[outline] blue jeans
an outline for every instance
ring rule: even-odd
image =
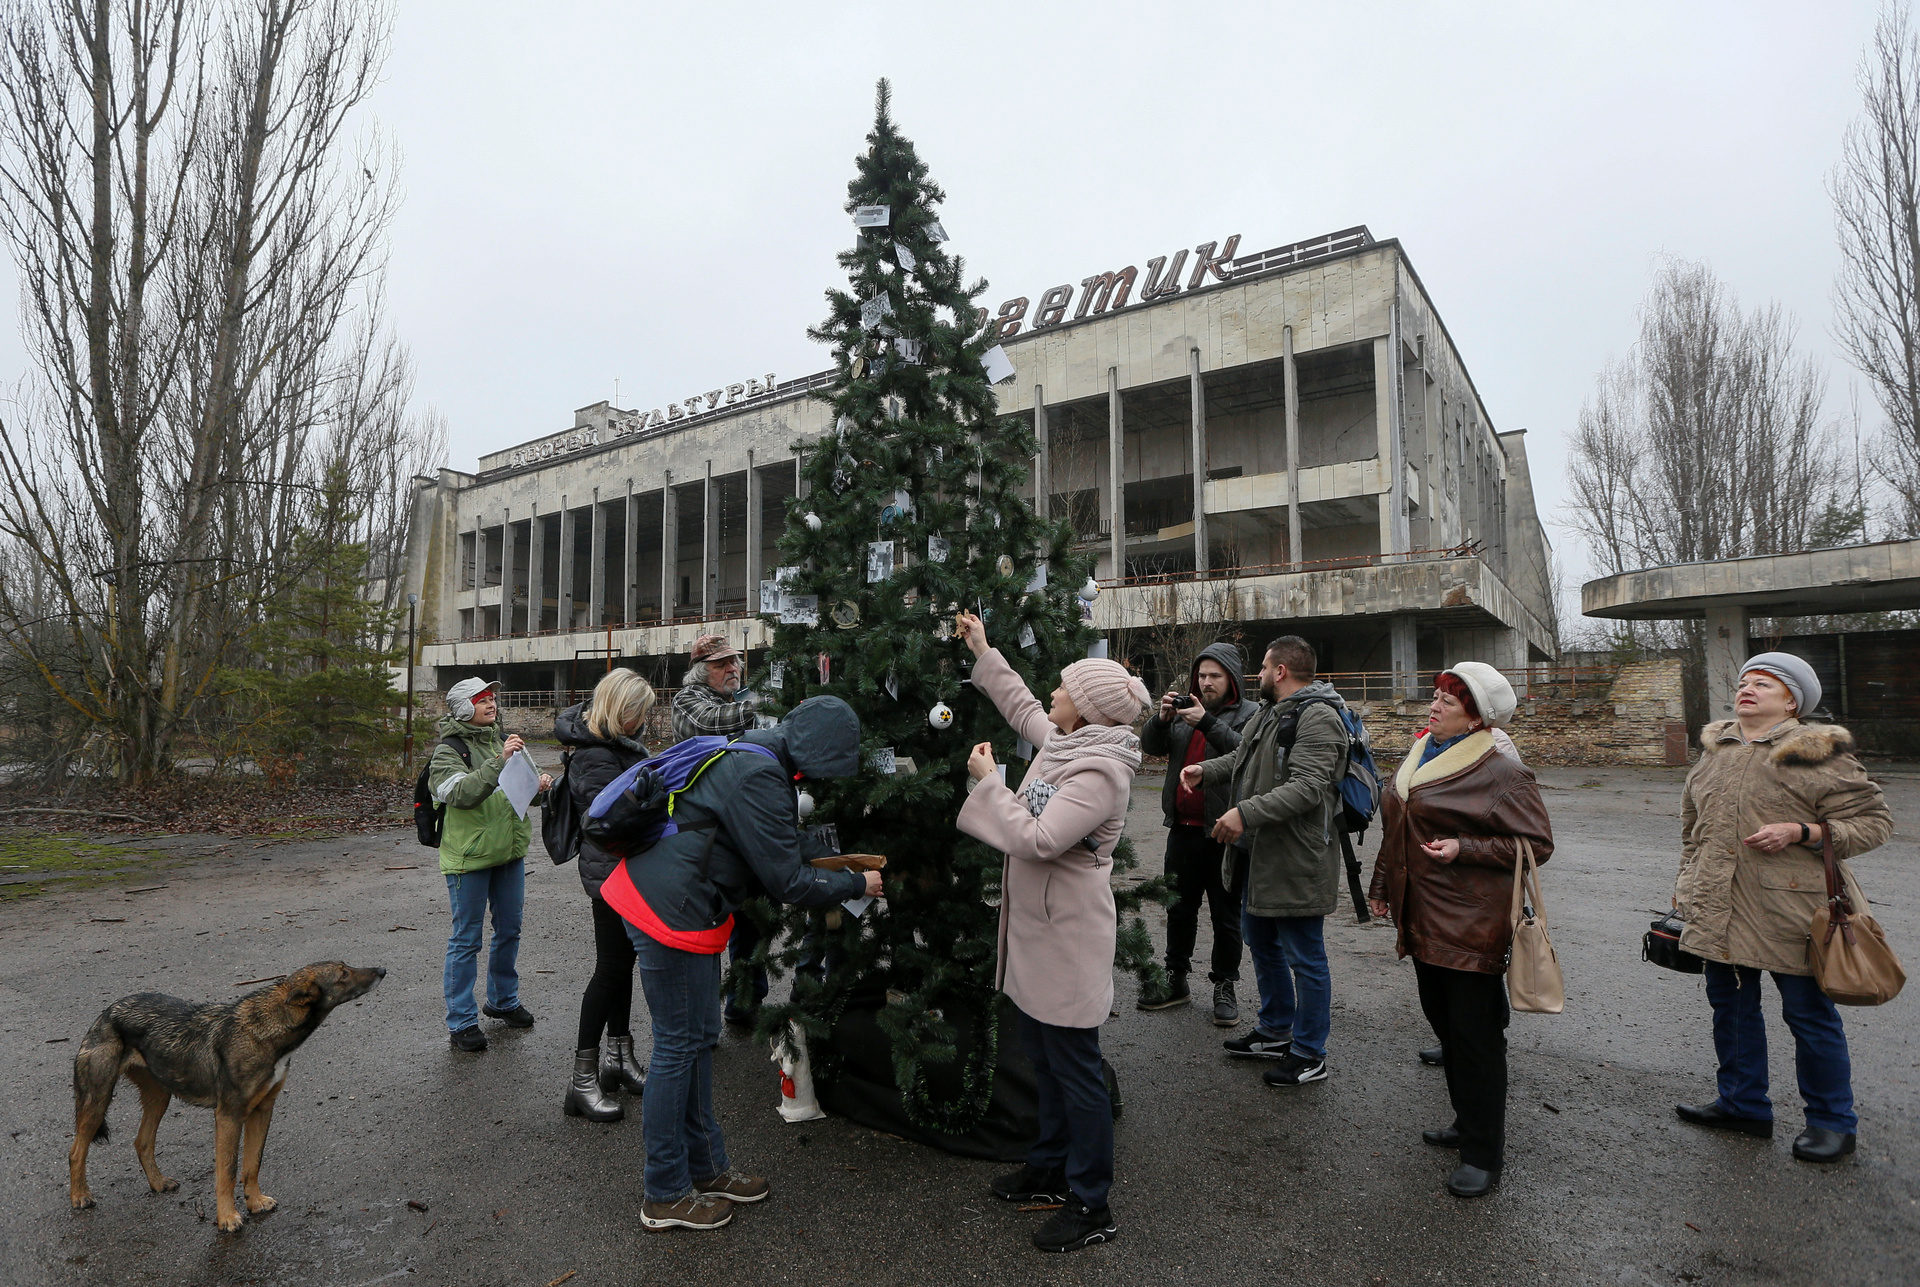
[[[642,1120],[646,1153],[644,1176],[646,1201],[675,1202],[692,1191],[694,1178],[711,1179],[729,1168],[724,1138],[712,1104],[712,1053],[721,1033],[720,957],[667,947],[629,924],[651,1021],[653,1041]]]
[[[1784,1019],[1796,1043],[1796,1069],[1807,1125],[1849,1134],[1856,1131],[1849,1052],[1839,1011],[1811,977],[1776,973],[1772,975],[1781,997]],[[1718,1080],[1719,1104],[1725,1111],[1745,1117],[1772,1121],[1773,1111],[1768,1092],[1768,1063],[1759,969],[1705,961],[1706,991],[1713,1010],[1714,1044],[1719,1061]]]
[[[443,972],[443,990],[447,1007],[446,1020],[449,1031],[455,1032],[478,1024],[479,1015],[474,996],[478,956],[487,909],[492,906],[493,934],[487,974],[487,1002],[496,1009],[511,1009],[518,1005],[517,953],[521,934],[525,893],[524,858],[483,870],[445,875],[450,901],[452,922]]]
[[[1036,1068],[1039,1134],[1028,1155],[1029,1164],[1045,1172],[1064,1172],[1073,1194],[1095,1211],[1107,1207],[1114,1166],[1113,1104],[1104,1075],[1098,1027],[1081,1029],[1050,1025],[1018,1010],[1020,1044]]]
[[[1246,897],[1243,893],[1242,935],[1249,953],[1260,998],[1257,1028],[1273,1038],[1291,1033],[1292,1051],[1306,1058],[1324,1059],[1330,1027],[1330,972],[1323,939],[1324,917],[1267,917],[1245,911]]]

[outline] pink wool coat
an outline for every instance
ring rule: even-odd
[[[1026,1013],[1041,1022],[1070,1028],[1093,1028],[1104,1022],[1112,1009],[1116,913],[1110,878],[1113,850],[1120,836],[1138,757],[1135,742],[1133,767],[1108,754],[1081,754],[1048,771],[1047,784],[1057,789],[1036,817],[1026,805],[1048,740],[1061,736],[1038,702],[996,649],[981,657],[972,671],[975,687],[989,697],[1018,734],[1039,749],[1017,793],[994,776],[973,783],[957,824],[963,832],[1003,851],[1006,856],[998,934],[998,986]]]

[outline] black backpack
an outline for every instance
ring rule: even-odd
[[[414,788],[413,807],[417,838],[420,844],[436,849],[440,846],[444,827],[445,805],[433,798],[429,785],[431,758],[430,753],[418,776]],[[457,735],[446,735],[436,745],[444,744],[453,747],[470,771],[472,767],[471,753],[463,738]]]
[[[560,773],[553,782],[542,809],[541,834],[543,845],[555,866],[567,863],[577,856],[581,840],[581,831],[578,807],[572,795],[566,774],[570,766],[572,751],[562,754]]]

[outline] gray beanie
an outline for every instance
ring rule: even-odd
[[[1809,715],[1819,706],[1823,693],[1818,677],[1811,666],[1802,658],[1785,652],[1771,651],[1750,657],[1740,668],[1741,675],[1758,670],[1778,678],[1789,690],[1795,700],[1797,716],[1804,718]]]

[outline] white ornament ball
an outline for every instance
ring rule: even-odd
[[[812,512],[805,513],[803,521],[810,531],[817,532],[821,530],[822,525],[822,521],[816,513]]]
[[[797,796],[797,813],[800,820],[805,820],[813,813],[815,806],[814,800],[809,791],[801,790]]]
[[[943,730],[948,728],[952,725],[954,717],[952,709],[944,703],[936,703],[929,712],[928,721],[932,728]]]
[[[1090,575],[1077,593],[1078,597],[1084,602],[1091,603],[1096,599],[1100,591],[1095,579]]]

